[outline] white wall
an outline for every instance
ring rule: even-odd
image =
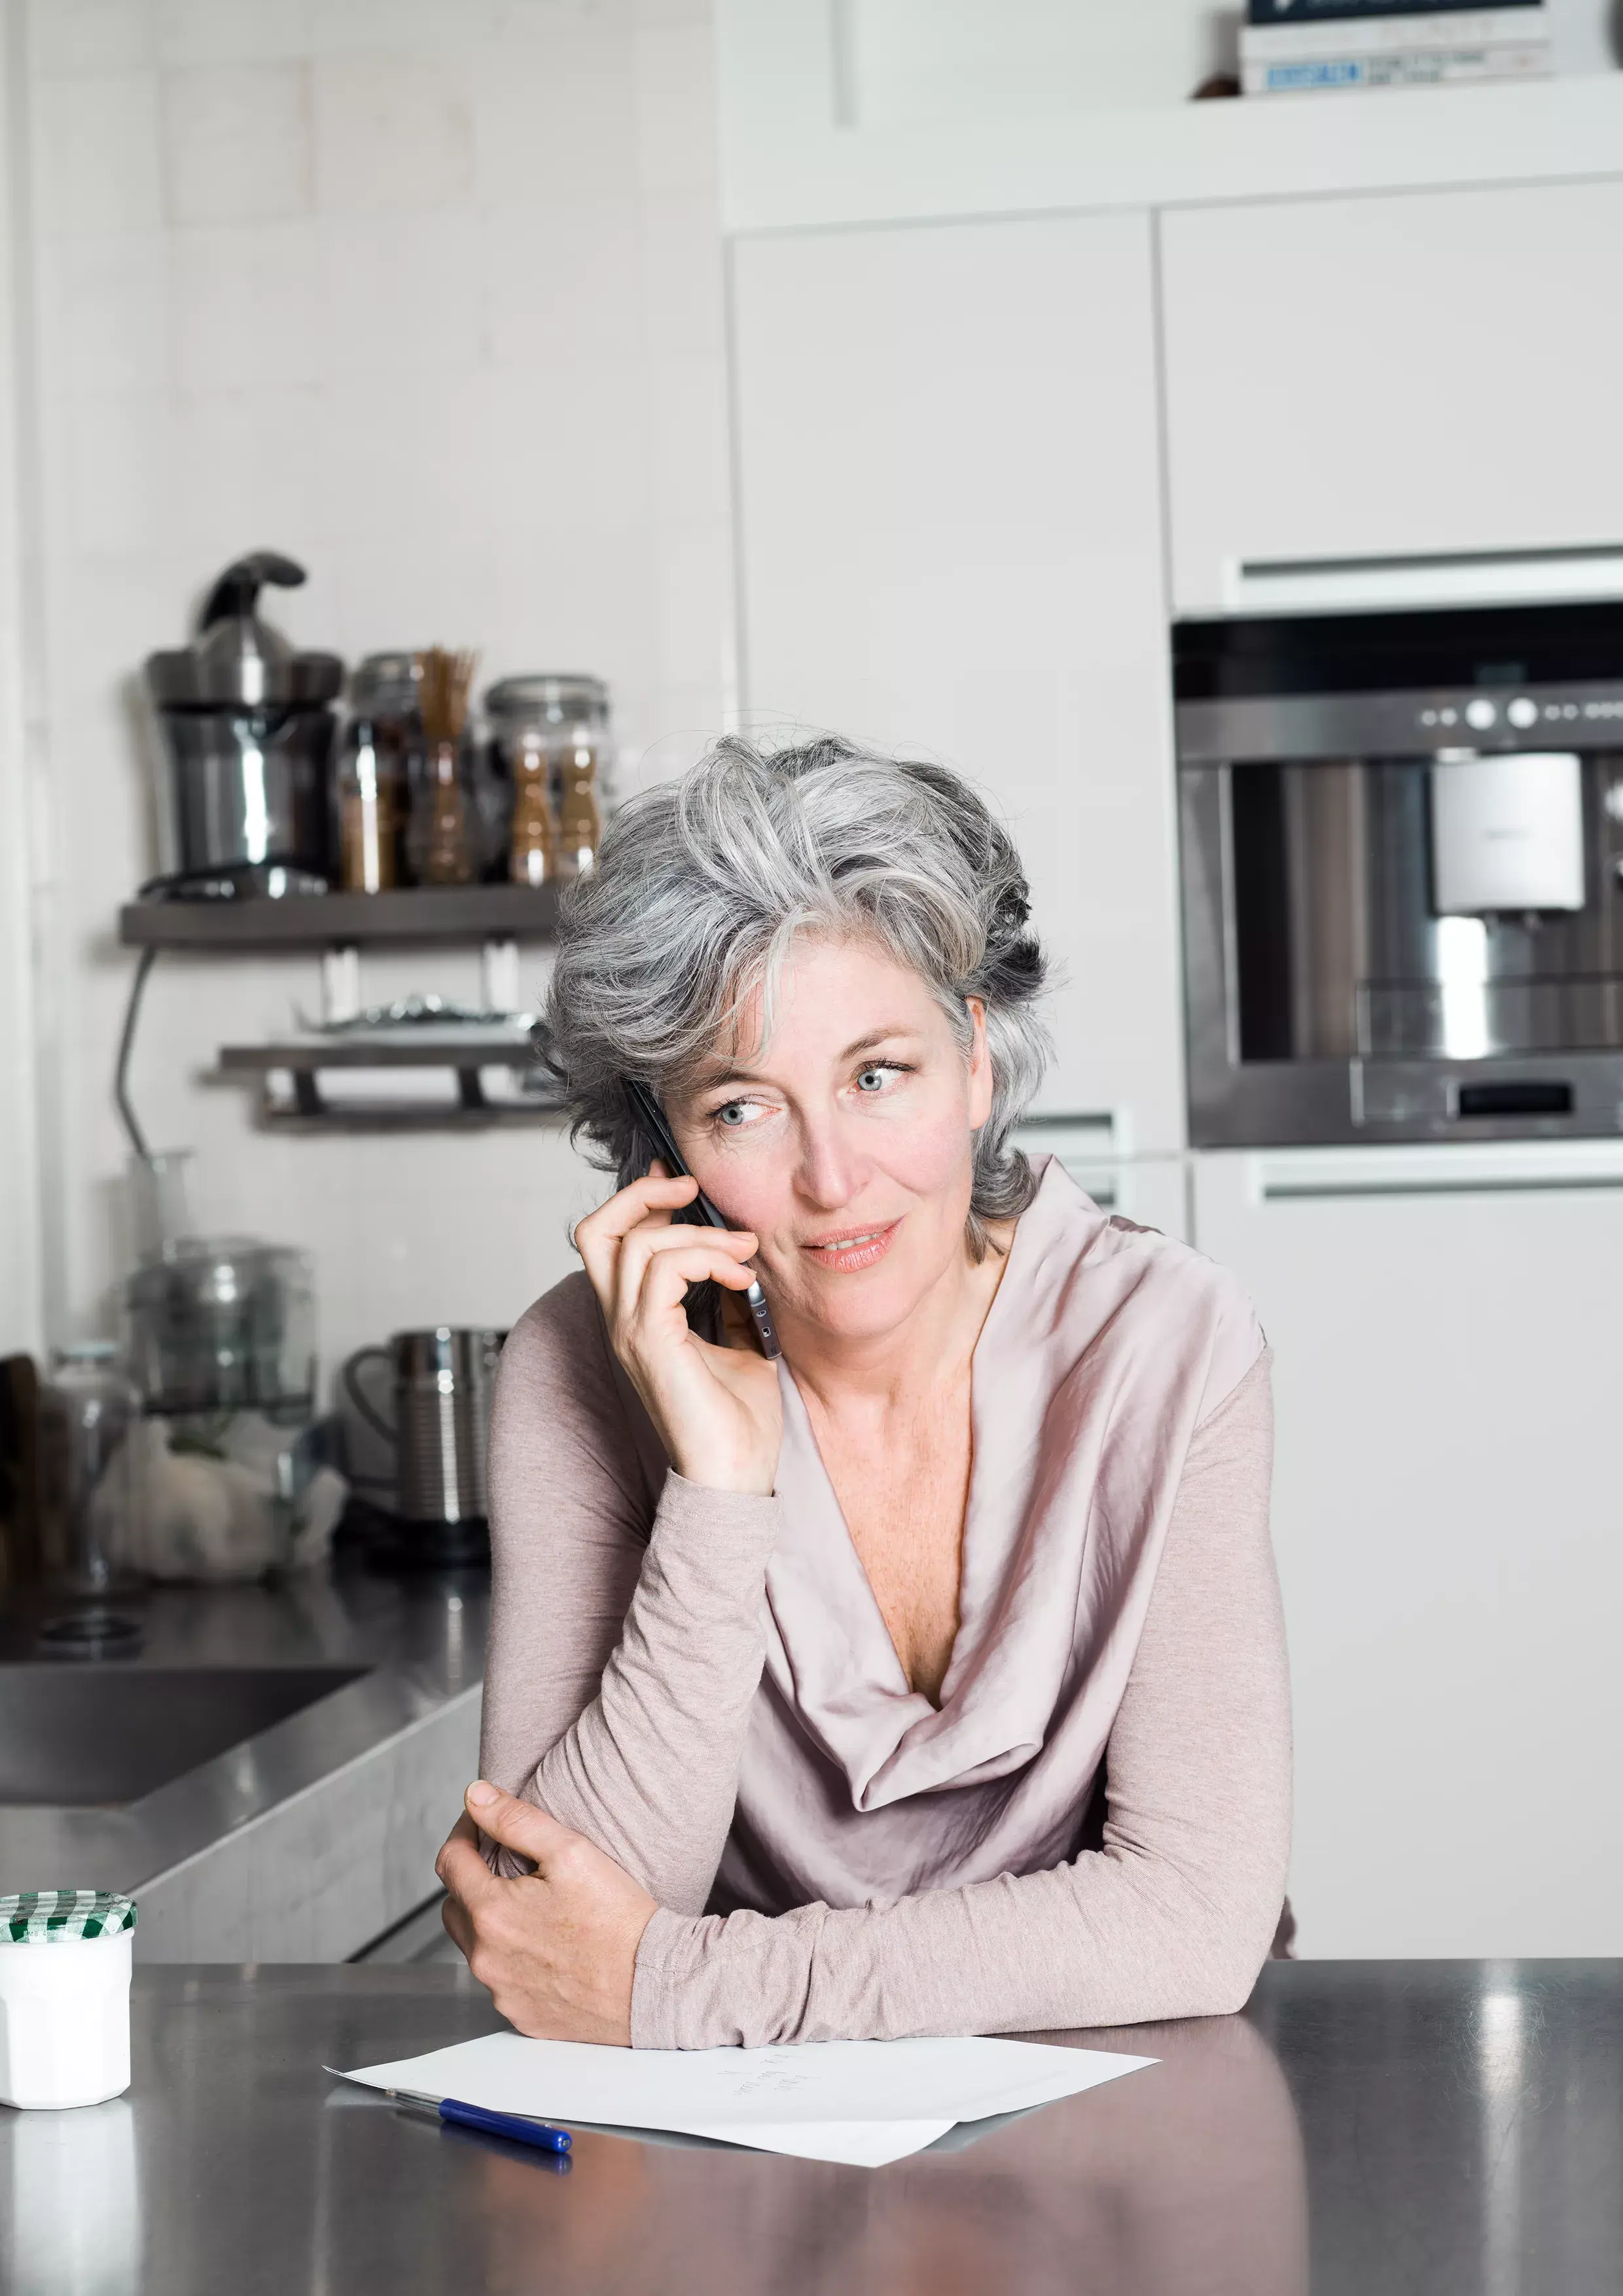
[[[1014,111],[1083,111],[1182,102],[1211,73],[1237,70],[1239,7],[1213,6],[1209,0],[1149,0],[1122,6],[1118,0],[844,0],[840,43],[848,124],[866,126]]]
[[[156,864],[127,706],[127,683],[149,649],[179,642],[203,583],[244,547],[277,546],[307,565],[308,586],[266,604],[298,638],[345,654],[439,640],[483,647],[480,681],[524,668],[589,668],[610,679],[627,758],[621,785],[683,760],[729,709],[731,572],[708,0],[12,0],[26,20],[45,609],[50,807],[47,982],[60,1006],[46,1126],[62,1137],[45,1192],[65,1212],[55,1332],[94,1328],[119,1263],[117,1185],[125,1151],[110,1098],[112,1060],[130,961],[112,943],[114,911]],[[164,958],[153,974],[134,1085],[153,1146],[198,1145],[206,1222],[307,1243],[319,1259],[325,1358],[404,1322],[505,1322],[569,1264],[565,1216],[592,1187],[555,1132],[272,1139],[251,1128],[245,1095],[200,1080],[218,1042],[265,1034],[317,993],[313,962],[183,963]],[[474,959],[396,956],[369,973],[368,987],[472,989]]]

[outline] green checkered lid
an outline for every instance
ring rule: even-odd
[[[108,1891],[55,1890],[0,1895],[0,1943],[53,1942],[92,1939],[134,1929],[136,1918],[136,1903],[128,1897]]]

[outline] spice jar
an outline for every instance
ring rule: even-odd
[[[459,743],[443,736],[430,744],[428,764],[428,787],[421,807],[427,824],[422,881],[430,885],[461,885],[471,882],[476,874],[476,857],[466,791],[463,786]]]
[[[594,676],[569,674],[539,674],[506,679],[491,687],[484,699],[490,726],[490,771],[512,786],[507,875],[515,882],[532,884],[586,873],[594,867],[602,833],[601,790],[611,747],[608,688]]]
[[[366,656],[357,666],[351,679],[349,714],[339,761],[336,794],[342,884],[348,890],[369,892],[391,889],[416,877],[408,848],[413,792],[423,777],[423,741],[415,657],[409,652]]]
[[[514,741],[511,758],[513,791],[508,873],[513,883],[538,886],[557,874],[557,843],[550,783],[550,763],[545,739],[528,728]]]
[[[341,883],[346,890],[371,893],[394,888],[398,882],[395,824],[395,792],[379,773],[377,751],[371,722],[363,719],[355,722],[340,758],[339,775],[340,847]]]

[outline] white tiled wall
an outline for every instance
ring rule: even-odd
[[[308,586],[266,605],[298,639],[345,654],[439,641],[482,647],[481,680],[528,668],[589,668],[611,681],[626,758],[620,783],[678,766],[728,711],[731,562],[708,0],[14,0],[28,13],[34,290],[47,661],[49,830],[41,985],[53,1103],[42,1114],[67,1239],[49,1308],[53,1336],[97,1328],[120,1259],[117,1180],[125,1153],[110,1086],[129,959],[112,944],[113,912],[153,865],[148,790],[133,735],[128,683],[150,649],[180,642],[204,583],[245,548],[279,547],[308,567]],[[317,992],[313,962],[183,963],[163,959],[153,975],[134,1084],[153,1145],[196,1144],[207,1222],[307,1243],[319,1258],[325,1358],[407,1322],[505,1322],[571,1261],[563,1226],[597,1187],[555,1132],[273,1139],[251,1127],[245,1095],[203,1079],[217,1043],[265,1033]],[[472,959],[392,956],[368,986],[473,990]]]

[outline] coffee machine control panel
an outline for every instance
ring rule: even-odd
[[[1546,747],[1584,750],[1623,749],[1623,682],[1601,685],[1246,696],[1181,701],[1176,711],[1179,762],[1183,765],[1434,755],[1465,750],[1480,752]]]

